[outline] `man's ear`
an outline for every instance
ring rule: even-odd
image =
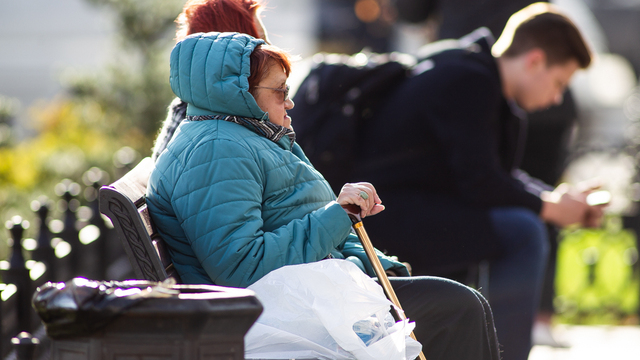
[[[547,63],[546,54],[542,49],[538,48],[534,48],[530,50],[525,54],[525,66],[527,70],[536,70],[546,68]]]

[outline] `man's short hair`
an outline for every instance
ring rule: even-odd
[[[516,57],[533,49],[538,48],[545,52],[548,66],[552,65],[563,64],[571,60],[576,60],[581,68],[588,67],[592,59],[591,52],[585,40],[576,26],[569,18],[561,13],[556,6],[548,3],[536,3],[526,7],[512,15],[509,19],[502,34],[492,49],[494,56],[511,57]]]

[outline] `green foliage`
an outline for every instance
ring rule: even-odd
[[[639,274],[637,270],[638,254],[636,246],[636,235],[629,230],[621,228],[621,220],[617,217],[609,217],[604,229],[569,229],[564,231],[559,245],[556,282],[556,308],[561,322],[577,324],[618,324],[635,315],[637,311],[640,292]]]
[[[17,100],[5,97],[0,96],[0,123],[8,123],[16,114],[19,105]]]
[[[11,140],[11,123],[18,110],[19,106],[18,100],[0,96],[0,147],[8,146]]]
[[[62,80],[66,95],[35,105],[29,112],[29,126],[35,135],[18,141],[13,137],[2,136],[15,112],[15,104],[0,97],[0,220],[5,221],[17,214],[30,221],[34,216],[29,204],[43,194],[57,200],[54,188],[64,177],[81,184],[82,174],[91,167],[99,167],[112,174],[112,179],[122,174],[114,166],[122,147],[132,147],[127,153],[145,157],[150,154],[153,141],[166,114],[167,106],[173,97],[169,84],[169,55],[175,32],[174,20],[181,10],[185,0],[85,0],[115,14],[117,34],[121,48],[113,56],[109,66],[93,73],[74,73],[70,69]],[[0,247],[4,246],[7,235],[6,231],[0,231]],[[28,232],[25,236],[36,236]]]
[[[133,69],[116,66],[109,66],[103,74],[67,78],[66,82],[73,97],[77,99],[96,102],[104,109],[110,126],[105,128],[105,137],[118,137],[125,129],[139,133],[138,142],[129,144],[145,155],[149,155],[155,135],[158,131],[162,121],[166,115],[167,107],[173,96],[168,83],[168,67],[157,59],[150,63]]]
[[[43,194],[51,198],[57,197],[53,194],[54,185],[64,178],[70,178],[79,182],[84,172],[92,166],[112,169],[112,156],[124,143],[104,136],[105,113],[98,104],[88,102],[78,103],[68,100],[57,100],[46,104],[42,103],[31,113],[34,118],[33,128],[37,135],[12,146],[0,148],[0,192],[0,217],[5,220],[15,215],[27,218],[32,216],[29,208],[31,201]],[[130,136],[124,135],[121,139],[128,139]]]
[[[116,13],[118,30],[122,41],[126,47],[137,51],[141,51],[146,54],[151,54],[161,49],[165,45],[167,37],[171,38],[174,34],[173,27],[175,19],[182,9],[185,0],[86,0],[90,3],[100,6],[108,7],[112,11]]]
[[[166,113],[166,109],[173,96],[169,86],[169,65],[168,56],[173,43],[175,30],[174,21],[184,4],[183,0],[86,0],[92,3],[107,8],[116,14],[118,34],[123,51],[115,56],[112,64],[100,73],[89,75],[69,75],[64,81],[73,97],[80,99],[87,99],[99,103],[104,109],[112,126],[107,131],[106,136],[119,136],[122,130],[130,128],[140,133],[140,142],[129,145],[146,155],[150,153],[154,138]]]

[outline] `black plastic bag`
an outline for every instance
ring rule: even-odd
[[[78,336],[85,336],[102,328],[129,308],[147,298],[167,297],[176,296],[180,292],[170,287],[175,283],[169,280],[163,283],[140,280],[114,281],[96,281],[83,278],[75,278],[66,282],[53,283],[49,282],[37,288],[32,300],[32,304],[45,326],[48,336],[55,339]]]

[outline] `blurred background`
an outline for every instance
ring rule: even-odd
[[[168,84],[168,59],[175,30],[174,20],[185,2],[181,0],[31,0],[27,1],[0,1],[0,220],[7,221],[19,216],[35,225],[25,230],[25,238],[36,237],[37,229],[52,223],[54,233],[62,229],[54,226],[70,207],[77,210],[96,199],[92,188],[117,179],[142,158],[150,155],[152,145],[173,95]],[[640,89],[637,82],[640,71],[640,0],[555,0],[584,31],[598,57],[589,69],[576,75],[570,87],[578,109],[577,120],[569,130],[569,152],[560,180],[573,184],[597,177],[613,197],[603,229],[565,229],[560,236],[557,265],[555,305],[557,322],[572,324],[638,324],[639,276],[638,248],[640,187]],[[365,48],[375,52],[398,51],[414,54],[424,44],[454,35],[452,28],[465,32],[463,25],[473,26],[478,17],[507,16],[525,6],[527,2],[490,10],[494,1],[346,0],[268,0],[262,17],[272,42],[303,59],[295,66],[291,81],[293,89],[306,73],[310,55],[321,51],[354,54]],[[0,231],[0,260],[9,258],[11,233]],[[50,213],[39,220],[34,201],[49,204]],[[72,184],[77,185],[74,202],[61,198]],[[462,8],[472,15],[469,19],[456,16]]]

